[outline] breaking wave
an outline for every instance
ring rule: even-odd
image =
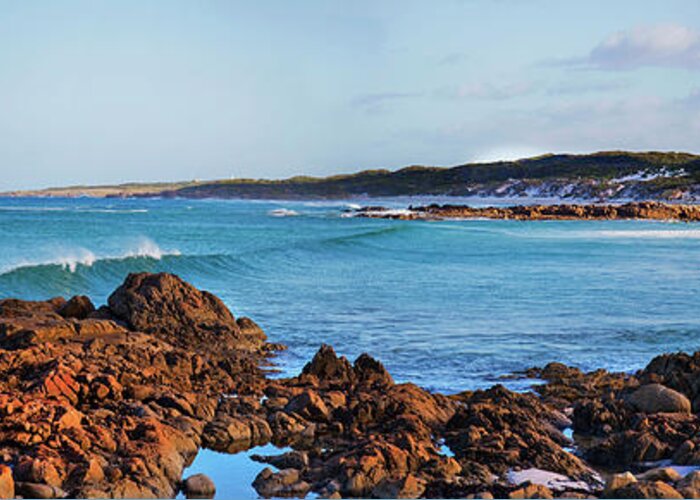
[[[700,229],[691,229],[687,230],[612,230],[590,231],[586,232],[585,236],[590,237],[613,238],[655,239],[700,239]]]
[[[59,267],[74,274],[79,266],[92,267],[95,263],[103,261],[120,261],[135,258],[145,258],[155,260],[160,260],[165,256],[179,256],[180,252],[176,250],[163,250],[153,241],[144,237],[133,246],[120,253],[109,255],[97,255],[87,248],[78,248],[62,251],[52,258],[44,260],[19,262],[1,270],[0,275],[5,275],[19,270],[40,267]]]
[[[279,208],[281,209],[276,209],[268,211],[268,215],[275,217],[283,217],[298,216],[299,214],[297,211],[289,209],[283,208]]]

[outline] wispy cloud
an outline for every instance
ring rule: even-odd
[[[500,152],[507,148],[537,145],[537,150],[557,152],[565,151],[569,152],[615,149],[643,150],[648,149],[697,151],[697,138],[700,134],[700,87],[682,97],[666,99],[651,95],[637,95],[587,99],[552,103],[536,108],[513,110],[507,116],[495,115],[479,121],[466,120],[441,127],[432,139],[446,149]]]
[[[628,88],[632,85],[631,81],[622,79],[603,81],[578,80],[565,80],[557,82],[543,82],[520,80],[500,81],[496,82],[490,81],[473,81],[460,85],[448,86],[437,89],[434,93],[435,98],[467,100],[499,101],[531,96],[539,94],[552,97],[598,93],[606,93]]]
[[[441,88],[436,93],[439,97],[455,99],[496,100],[504,100],[524,96],[532,93],[537,90],[536,86],[531,82],[498,82],[474,81],[455,86]]]
[[[624,89],[631,87],[632,82],[628,80],[597,81],[583,81],[578,79],[559,82],[549,85],[546,91],[547,95],[553,96],[562,95],[576,95],[592,93],[602,93]]]
[[[638,26],[628,30],[619,31],[609,36],[590,51],[586,56],[552,62],[559,65],[606,70],[628,70],[643,67],[671,67],[700,70],[700,31],[675,23],[652,25]]]
[[[456,65],[468,59],[470,57],[466,53],[462,52],[454,52],[445,55],[439,58],[437,64],[441,66],[451,66]]]
[[[692,109],[700,109],[700,85],[691,90],[688,95],[681,99],[680,103],[689,107]]]
[[[351,104],[368,112],[379,112],[385,110],[388,103],[398,101],[421,97],[423,93],[417,92],[378,92],[376,93],[369,93],[360,95],[352,99]]]

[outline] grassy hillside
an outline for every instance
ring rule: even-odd
[[[700,156],[684,153],[652,153],[604,152],[587,155],[548,155],[515,161],[488,163],[474,163],[448,168],[413,166],[396,171],[380,170],[371,170],[349,175],[340,175],[326,178],[298,177],[277,181],[243,180],[220,181],[181,188],[169,194],[187,197],[251,198],[342,197],[362,195],[373,196],[386,196],[432,194],[465,194],[473,186],[494,186],[510,180],[527,180],[540,181],[557,179],[574,181],[584,179],[606,181],[643,172],[657,173],[663,169],[682,170],[688,175],[655,179],[661,184],[680,186],[700,182]]]
[[[488,163],[472,163],[448,168],[442,167],[410,166],[396,171],[382,170],[368,170],[353,174],[322,177],[299,176],[281,180],[241,179],[197,182],[141,184],[125,184],[114,186],[82,186],[10,193],[5,195],[44,196],[91,196],[106,197],[129,196],[160,196],[198,198],[263,198],[273,199],[296,198],[340,198],[357,196],[443,195],[487,194],[513,182],[526,186],[541,186],[546,183],[563,185],[569,183],[586,186],[585,196],[599,196],[611,187],[621,187],[621,178],[646,173],[649,177],[635,183],[643,196],[669,198],[675,192],[691,189],[700,190],[700,156],[687,153],[669,152],[636,152],[610,151],[583,155],[553,154],[519,160]]]

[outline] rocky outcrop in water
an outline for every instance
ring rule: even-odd
[[[0,305],[0,497],[171,497],[181,490],[191,497],[212,496],[217,488],[206,475],[183,477],[183,471],[202,447],[232,454],[268,442],[292,448],[281,454],[253,457],[264,465],[252,485],[262,497],[304,496],[311,492],[330,498],[355,497],[577,498],[590,496],[688,498],[700,496],[700,471],[684,477],[666,464],[700,465],[700,419],[696,414],[700,398],[700,354],[660,355],[638,374],[588,373],[556,363],[527,371],[526,376],[543,378],[536,395],[515,393],[501,386],[447,396],[427,391],[410,383],[397,383],[378,360],[364,353],[352,362],[323,345],[296,378],[270,379],[264,371],[271,348],[259,326],[248,318],[235,318],[217,298],[165,273],[131,275],[98,310],[86,296],[35,302],[6,299]]]
[[[264,344],[266,337],[260,328],[247,318],[242,318],[243,328],[220,299],[208,292],[198,290],[189,284],[170,274],[132,274],[126,280],[108,299],[109,314],[116,319],[122,321],[131,329],[153,334],[174,345],[182,346],[192,350],[202,347],[206,348],[218,345],[225,349],[258,349]]]
[[[627,219],[660,220],[671,220],[687,222],[700,222],[700,206],[663,203],[659,202],[646,201],[621,204],[563,204],[541,205],[518,205],[506,207],[472,207],[465,205],[432,205],[417,207],[410,207],[406,210],[394,210],[376,206],[366,207],[349,212],[352,215],[360,217],[408,220],[479,219],[477,218],[520,220],[604,220]]]

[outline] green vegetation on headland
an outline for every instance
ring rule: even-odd
[[[353,174],[322,177],[298,176],[282,180],[242,179],[151,184],[127,184],[115,186],[61,188],[10,193],[5,194],[23,196],[82,196],[131,197],[158,196],[192,198],[232,198],[255,199],[338,198],[425,195],[470,196],[527,196],[598,199],[635,199],[694,200],[700,196],[700,156],[681,152],[636,152],[610,151],[583,155],[551,154],[519,160],[488,163],[471,163],[448,168],[444,167],[410,166],[396,171],[382,170],[367,170]]]

